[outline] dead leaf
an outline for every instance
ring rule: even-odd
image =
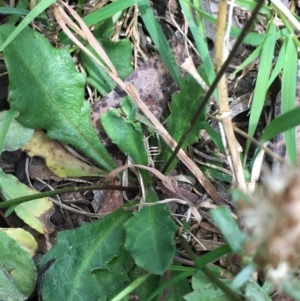
[[[62,178],[90,177],[102,177],[106,176],[107,172],[100,169],[87,164],[78,159],[71,154],[58,142],[54,140],[48,139],[43,131],[37,130],[35,132],[33,138],[21,149],[27,152],[30,157],[37,156],[44,158],[47,166],[54,174]]]

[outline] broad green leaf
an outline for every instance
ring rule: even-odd
[[[0,231],[2,231],[8,235],[18,243],[24,250],[28,252],[31,257],[33,257],[36,253],[38,246],[37,242],[36,241],[32,235],[28,232],[21,228],[0,228]]]
[[[124,223],[131,217],[131,212],[120,208],[107,216],[95,222],[84,225],[74,230],[60,232],[57,237],[57,242],[53,247],[42,259],[41,266],[44,266],[50,259],[56,259],[45,275],[42,288],[43,301],[79,301],[85,301],[98,300],[105,301],[110,294],[115,292],[115,286],[120,289],[119,282],[123,283],[128,280],[125,269],[123,249],[122,246],[125,239]]]
[[[129,220],[125,225],[127,236],[125,247],[131,254],[136,264],[151,273],[160,275],[165,272],[173,258],[175,252],[175,248],[173,240],[177,228],[170,216],[170,214],[165,205],[156,205],[152,206],[144,206],[139,212],[134,213],[134,217]],[[146,202],[153,202],[157,200],[155,193],[151,190],[149,190],[147,196]]]
[[[179,88],[181,88],[183,84],[183,80],[178,66],[174,57],[172,51],[162,30],[153,13],[152,9],[148,0],[140,0],[136,3],[137,5],[144,23],[148,31],[150,36],[158,51],[162,59],[169,71],[174,81],[175,81]]]
[[[271,299],[270,298],[262,288],[262,287],[252,280],[248,282],[245,287],[245,298],[246,296],[247,300],[264,301],[269,301],[273,300]]]
[[[28,28],[26,28],[4,51],[4,57],[8,71],[10,80],[10,89],[9,100],[12,107],[21,113],[17,120],[26,127],[46,129],[49,138],[59,140],[74,146],[92,159],[98,164],[106,170],[110,170],[117,166],[102,144],[92,126],[90,115],[90,105],[85,102],[84,97],[84,90],[85,76],[77,72],[72,59],[67,50],[63,48],[59,49],[53,48],[47,39],[40,34]],[[4,39],[14,27],[4,25],[0,27],[0,42],[2,43]]]
[[[137,111],[136,107],[132,100],[128,97],[121,100],[121,106],[125,112],[126,118],[122,117],[120,110],[114,109],[109,110],[101,116],[101,121],[104,128],[106,132],[111,139],[123,152],[131,157],[134,163],[143,165],[148,166],[148,156],[144,144],[144,140],[141,126],[139,122],[134,122],[134,118]],[[148,172],[144,170],[140,170],[146,185],[149,186],[151,182]]]
[[[8,151],[14,151],[19,149],[22,147],[32,138],[34,131],[33,129],[26,128],[14,119],[13,119],[8,129],[8,131],[5,137],[3,148],[3,150]],[[4,111],[0,112],[0,126],[1,132],[3,129],[3,125],[5,121],[5,119],[8,113],[8,111]],[[1,149],[0,147],[0,151],[1,153]]]
[[[224,292],[213,284],[204,274],[201,270],[197,270],[199,271],[192,277],[192,285],[194,292],[191,293],[184,296],[184,300],[191,301],[197,301],[201,300],[206,301],[229,301],[230,299],[226,296]],[[212,271],[218,276],[220,276],[220,272],[219,274],[217,270]]]
[[[275,47],[276,39],[275,32],[276,34],[276,27],[273,21],[270,22],[267,32],[267,36],[264,42],[261,53],[260,59],[260,63],[256,81],[256,84],[251,108],[249,120],[248,135],[253,136],[263,109],[268,87],[268,82],[271,74],[273,55]],[[246,152],[247,154],[250,145],[250,141],[248,141],[246,147]]]
[[[198,108],[200,104],[201,100],[201,96],[203,95],[203,90],[197,82],[190,76],[188,76],[185,81],[184,85],[180,92],[172,97],[171,108],[171,115],[168,119],[168,130],[170,134],[177,143],[189,125],[190,125],[190,122],[195,112]],[[188,144],[197,142],[201,123],[205,120],[205,111],[204,109],[192,130],[186,138],[182,146],[182,149],[185,150]],[[167,162],[173,151],[166,147],[163,153],[163,162]],[[169,171],[174,167],[177,161],[175,159],[167,171]]]
[[[118,42],[114,42],[110,39],[113,33],[113,26],[112,19],[108,19],[105,21],[93,31],[95,36],[109,57],[118,72],[120,78],[123,79],[129,75],[132,71],[131,62],[132,51],[129,39],[124,39]],[[93,86],[104,96],[116,87],[116,84],[103,69],[101,66],[100,66],[84,52],[81,52],[81,56],[82,62],[84,66],[88,73],[87,82]],[[92,48],[91,46],[86,46],[93,54],[97,56],[96,52]]]
[[[7,234],[0,230],[1,251],[0,262],[0,300],[7,301],[22,301],[27,299],[35,289],[37,277],[37,273],[35,265],[29,253],[25,250],[12,238]]]
[[[210,211],[212,217],[214,221],[217,225],[233,252],[238,253],[242,252],[243,246],[243,245],[246,239],[246,235],[240,230],[237,223],[233,218],[228,208],[224,206],[221,206],[216,209]]]
[[[277,135],[294,127],[298,125],[300,125],[300,118],[299,120],[300,112],[300,107],[298,107],[276,118],[264,129],[263,134],[261,139],[263,143],[264,142],[268,141],[273,138]]]
[[[295,108],[296,88],[298,65],[298,51],[292,36],[289,36],[288,38],[285,58],[282,75],[281,106],[282,113],[285,113]],[[286,146],[288,158],[290,162],[293,166],[297,166],[297,160],[296,134],[296,130],[297,129],[293,128],[283,133]]]
[[[14,209],[16,214],[26,223],[31,227],[40,233],[51,233],[53,230],[53,226],[50,221],[50,217],[54,212],[53,203],[47,198],[43,198],[41,199],[33,200],[16,206]],[[4,199],[8,200],[28,195],[32,195],[38,192],[30,188],[24,184],[18,181],[18,179],[12,175],[5,174],[0,168],[0,192]]]

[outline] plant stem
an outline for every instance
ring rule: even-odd
[[[107,185],[103,186],[99,185],[91,185],[89,186],[67,187],[50,191],[25,196],[17,198],[3,202],[0,203],[0,208],[4,208],[8,207],[32,200],[41,198],[54,196],[60,194],[75,192],[83,191],[96,190],[112,190],[133,191],[137,191],[137,188],[132,187],[128,187],[113,185]]]
[[[122,291],[110,301],[119,301],[126,297],[130,293],[135,289],[138,287],[148,279],[152,274],[148,273],[140,277],[133,282]]]

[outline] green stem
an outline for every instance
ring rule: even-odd
[[[122,300],[128,295],[135,289],[145,282],[152,274],[148,273],[140,277],[133,282],[122,291],[116,296],[110,301],[118,301]]]
[[[3,202],[0,203],[0,208],[4,208],[9,207],[13,205],[17,205],[21,203],[36,199],[40,199],[41,198],[54,196],[60,194],[75,192],[94,190],[112,190],[133,191],[137,191],[137,189],[132,187],[128,187],[113,185],[107,185],[103,186],[99,185],[93,185],[89,186],[69,187],[67,187],[63,188],[35,194],[31,195],[29,195],[17,198]]]

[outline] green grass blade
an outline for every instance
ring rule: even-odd
[[[275,35],[276,31],[276,27],[272,20],[268,28],[267,35],[262,48],[260,59],[260,63],[254,93],[252,104],[252,108],[250,113],[248,133],[252,137],[254,133],[261,115],[262,109],[263,109],[267,91],[267,87],[271,72],[273,55],[275,48],[276,39]],[[246,155],[248,152],[249,147],[250,143],[248,140],[246,147]]]
[[[179,68],[176,62],[171,49],[161,28],[159,25],[147,0],[140,0],[137,4],[142,18],[149,33],[163,61],[167,67],[172,77],[180,89],[183,85],[183,79],[180,72]]]
[[[281,71],[283,67],[285,59],[286,51],[286,39],[283,40],[283,45],[281,46],[280,51],[278,56],[277,61],[270,77],[268,84],[268,88],[270,87],[273,82],[277,77]]]
[[[206,75],[208,79],[209,84],[211,84],[215,78],[216,76],[214,69],[214,66],[211,59],[205,39],[207,38],[202,36],[201,35],[187,7],[187,2],[186,4],[184,0],[179,0],[182,10],[183,13],[189,25],[191,31],[194,38],[197,49],[199,53],[205,69]],[[218,100],[217,95],[217,91],[215,91],[214,95]],[[197,12],[199,13],[198,9]]]
[[[263,143],[264,142],[268,141],[273,138],[279,134],[299,125],[300,125],[300,118],[299,120],[300,112],[300,107],[298,107],[286,113],[275,119],[264,129],[263,134],[261,139]]]
[[[187,278],[195,274],[196,271],[189,271],[187,272],[182,272],[177,275],[173,277],[167,282],[166,282],[159,286],[159,288],[155,291],[148,297],[146,301],[150,301],[152,300],[158,295],[163,292],[166,288],[179,282],[182,280]]]
[[[12,15],[15,14],[22,15],[26,15],[31,11],[23,9],[22,9],[11,7],[1,7],[0,10],[0,14],[8,14]]]
[[[35,17],[36,17],[42,12],[55,2],[57,1],[55,0],[45,0],[43,1],[42,1],[32,10],[30,12],[21,22],[13,31],[4,42],[0,47],[0,52],[2,52],[15,38],[29,23],[33,21]]]
[[[87,26],[91,26],[104,20],[125,9],[135,4],[139,0],[118,0],[86,16],[83,19]]]
[[[296,107],[295,106],[296,86],[298,65],[298,61],[297,48],[291,35],[288,37],[285,59],[282,76],[282,89],[281,94],[282,100],[281,107],[282,113],[285,113]],[[284,133],[284,137],[287,150],[287,153],[290,163],[295,166],[297,165],[297,153],[296,130],[297,129],[293,128]]]
[[[236,74],[242,70],[253,61],[260,55],[262,49],[262,45],[259,45],[246,59],[233,73],[234,74]]]

